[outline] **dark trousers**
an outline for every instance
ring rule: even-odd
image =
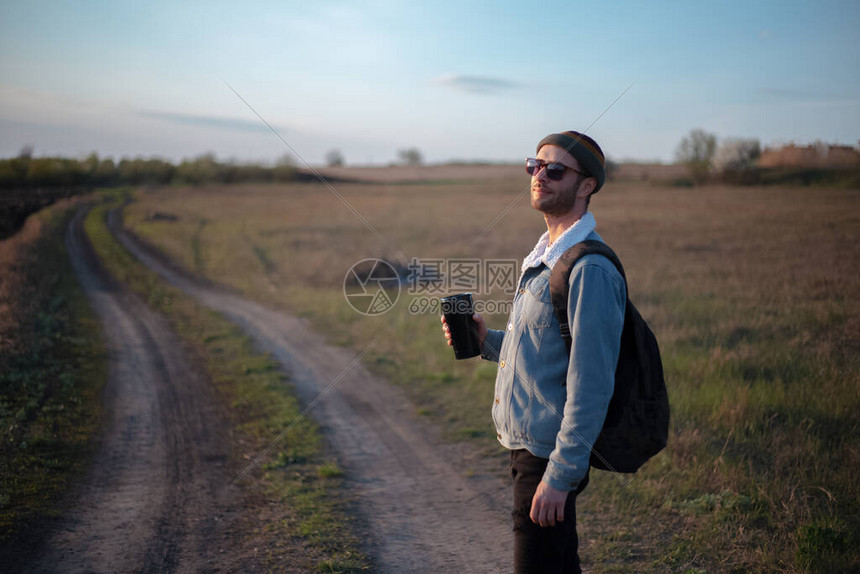
[[[534,495],[549,461],[535,456],[525,449],[511,451],[511,473],[514,483],[514,509],[512,513],[514,526],[514,573],[555,574],[580,573],[575,505],[576,497],[588,484],[588,475],[580,484],[577,490],[570,492],[566,501],[564,516],[564,521],[552,527],[542,527],[532,522],[529,516]]]

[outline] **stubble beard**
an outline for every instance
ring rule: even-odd
[[[576,200],[576,194],[582,179],[578,175],[576,181],[566,188],[555,190],[551,195],[537,198],[532,197],[531,202],[532,207],[537,210],[546,215],[555,217],[564,215],[573,210]]]

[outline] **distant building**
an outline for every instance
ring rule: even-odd
[[[827,168],[860,168],[860,141],[857,148],[843,145],[831,145],[818,142],[808,146],[799,146],[791,144],[778,148],[765,148],[762,152],[758,161],[758,167],[804,167]]]

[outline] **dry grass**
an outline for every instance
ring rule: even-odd
[[[396,166],[380,167],[376,166],[360,167],[334,167],[318,168],[318,172],[327,178],[374,183],[470,180],[474,181],[508,179],[518,176],[523,172],[523,164],[458,164],[415,166]],[[310,173],[308,169],[300,171]]]
[[[687,570],[764,571],[840,570],[860,566],[855,546],[860,538],[860,490],[856,478],[860,445],[860,309],[856,294],[860,289],[860,193],[851,190],[707,187],[692,189],[612,183],[591,202],[600,232],[625,261],[633,299],[654,328],[661,343],[673,407],[673,435],[669,447],[632,480],[632,493],[606,473],[597,473],[584,499],[582,526],[585,554],[595,571]],[[127,209],[127,224],[187,267],[263,301],[309,316],[334,342],[360,349],[387,323],[395,325],[395,335],[377,346],[367,359],[372,369],[409,389],[419,411],[448,426],[453,436],[472,437],[493,449],[488,406],[492,398],[493,365],[476,361],[454,363],[440,338],[437,315],[412,315],[406,310],[408,297],[387,315],[366,319],[348,308],[341,293],[343,278],[350,265],[363,258],[523,258],[543,229],[543,219],[528,207],[526,175],[500,180],[407,185],[339,184],[337,189],[385,240],[381,241],[323,186],[314,184],[167,189],[144,194]],[[473,241],[512,203],[512,208],[473,246]],[[176,222],[151,217],[155,211],[180,217]],[[491,325],[503,325],[504,317],[492,316]]]
[[[680,164],[634,163],[621,163],[611,176],[620,181],[634,180],[656,182],[667,182],[682,179],[689,178],[689,171],[688,167]]]

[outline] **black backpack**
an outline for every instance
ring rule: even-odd
[[[592,449],[590,465],[598,469],[629,473],[635,472],[648,460],[665,447],[667,443],[670,411],[660,354],[656,338],[628,296],[626,304],[619,357],[615,375],[615,386],[602,430]],[[590,254],[600,254],[612,262],[626,282],[626,277],[620,261],[612,249],[602,242],[589,240],[576,244],[565,252],[551,271],[550,293],[555,315],[559,323],[562,336],[570,349],[572,343],[567,316],[567,307],[569,292],[569,278],[572,268],[581,257]]]

